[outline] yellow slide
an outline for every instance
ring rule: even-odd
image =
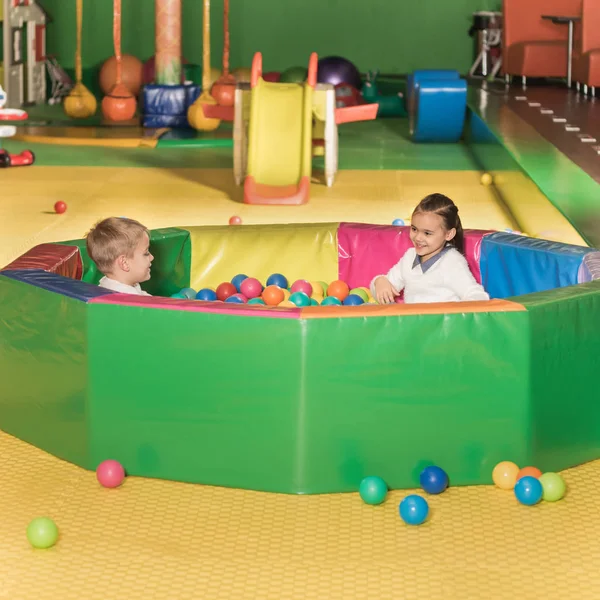
[[[308,202],[310,185],[312,152],[312,113],[314,88],[316,84],[317,58],[315,53],[311,56],[307,82],[300,84],[266,82],[262,77],[262,56],[258,52],[253,60],[251,82],[251,101],[249,125],[247,174],[244,186],[244,202],[251,204],[302,204]]]

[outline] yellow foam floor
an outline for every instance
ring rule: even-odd
[[[81,238],[98,219],[113,215],[139,219],[150,228],[174,226],[226,224],[231,216],[240,215],[244,223],[325,222],[350,221],[390,224],[396,217],[408,220],[414,207],[425,195],[439,190],[454,199],[459,206],[464,227],[502,230],[506,228],[526,230],[497,198],[493,188],[480,185],[480,172],[473,171],[341,171],[331,189],[319,184],[311,185],[311,200],[304,206],[251,206],[242,203],[242,188],[235,186],[231,171],[221,169],[172,169],[85,167],[35,167],[3,170],[0,186],[0,267],[38,243]],[[518,209],[542,231],[552,229],[558,220],[565,221],[543,197],[532,182],[522,175],[507,174],[512,186],[523,191]],[[547,234],[565,242],[583,243],[568,224],[572,234],[563,231]],[[55,215],[52,208],[58,199],[68,203],[68,211],[62,215]],[[546,227],[544,217],[550,222]]]
[[[286,496],[137,478],[129,478],[120,489],[108,490],[100,487],[93,473],[63,462],[5,434],[0,434],[0,597],[14,600],[229,599],[295,600],[400,599],[560,599],[597,600],[600,581],[599,561],[600,499],[598,492],[599,461],[563,472],[569,489],[565,500],[531,507],[519,506],[512,493],[489,486],[454,488],[430,499],[431,515],[427,523],[417,528],[404,525],[396,509],[407,491],[390,493],[385,503],[378,507],[364,506],[357,493],[319,496]],[[30,519],[47,515],[56,521],[61,535],[55,548],[34,551],[24,535]]]

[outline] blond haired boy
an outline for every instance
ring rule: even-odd
[[[100,286],[116,292],[139,295],[151,295],[141,289],[140,283],[149,280],[153,257],[149,250],[149,233],[146,227],[137,221],[122,217],[111,217],[98,222],[87,235],[87,250],[90,257],[104,276],[99,282]]]

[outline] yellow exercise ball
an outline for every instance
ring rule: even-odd
[[[69,94],[64,100],[64,111],[67,116],[76,119],[84,119],[92,116],[96,113],[97,107],[97,101],[94,96],[83,83],[77,83],[72,89]]]

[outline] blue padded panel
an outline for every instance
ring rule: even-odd
[[[0,273],[0,276],[4,276],[11,279],[22,282],[81,301],[86,302],[97,297],[115,294],[115,292],[84,282],[41,270],[5,270]]]
[[[595,251],[590,248],[536,239],[509,233],[498,232],[484,237],[482,242],[480,264],[483,286],[492,298],[504,298],[578,284],[579,269],[586,254]]]
[[[172,86],[154,84],[143,86],[143,104],[144,126],[163,126],[168,122],[170,126],[188,127],[187,110],[200,95],[200,87],[195,85],[176,85]]]

